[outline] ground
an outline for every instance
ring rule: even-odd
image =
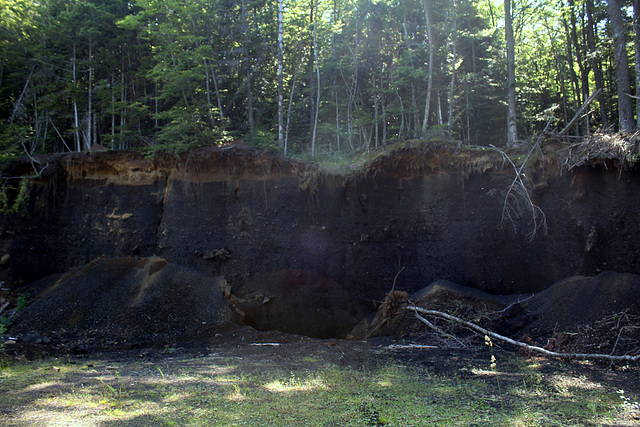
[[[480,344],[457,349],[432,347],[423,339],[419,348],[414,340],[385,338],[362,340],[338,340],[316,339],[276,332],[261,332],[245,327],[229,333],[219,345],[184,348],[144,349],[61,355],[29,362],[12,360],[0,373],[0,424],[10,426],[54,426],[71,425],[94,426],[220,425],[273,426],[314,425],[318,426],[499,425],[596,425],[627,426],[640,425],[640,372],[637,365],[615,365],[556,361],[517,353],[496,343],[491,346]]]
[[[441,280],[412,295],[399,291],[389,294],[375,318],[354,329],[349,339],[324,339],[233,325],[223,306],[219,282],[193,275],[193,288],[182,283],[189,271],[153,258],[144,260],[124,259],[89,264],[51,285],[41,284],[45,291],[17,316],[4,341],[0,374],[0,424],[9,426],[110,425],[155,426],[159,425],[370,426],[585,425],[640,426],[640,369],[637,363],[612,363],[544,359],[437,318],[429,319],[439,332],[417,320],[405,307],[411,301],[431,309],[445,311],[522,340],[560,352],[637,354],[640,335],[637,307],[627,299],[617,306],[619,291],[628,296],[639,277],[609,273],[590,278],[578,277],[558,283],[545,292],[512,305],[513,297],[505,299]],[[198,307],[206,294],[212,300],[203,307],[220,306],[213,311]],[[218,329],[203,335],[217,321]],[[596,320],[596,305],[604,310]],[[603,302],[605,295],[616,297]]]

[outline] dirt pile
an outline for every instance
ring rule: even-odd
[[[531,313],[536,328],[543,332],[556,332],[575,328],[580,325],[591,323],[595,320],[599,320],[613,314],[629,311],[634,314],[640,314],[640,275],[611,272],[603,272],[593,277],[577,276],[570,277],[556,283],[546,290],[535,295],[532,299],[525,302],[527,311]]]
[[[482,346],[485,337],[460,325],[438,318],[428,317],[430,326],[405,308],[411,305],[448,313],[509,337],[561,352],[615,354],[638,354],[640,350],[640,310],[640,276],[606,271],[594,277],[570,277],[533,296],[497,296],[441,279],[412,294],[397,290],[390,292],[375,313],[364,316],[348,293],[333,281],[304,271],[286,270],[258,276],[247,285],[233,290],[221,276],[214,278],[155,257],[141,259],[125,258],[95,261],[62,276],[36,282],[26,288],[39,294],[17,320],[7,335],[17,338],[17,344],[4,346],[15,355],[21,351],[34,355],[50,352],[60,354],[107,350],[201,346],[227,342],[234,333],[246,334],[247,325],[261,331],[278,331],[318,338],[345,337],[360,339],[381,336],[391,336],[413,342],[443,347]]]
[[[18,342],[50,345],[62,351],[66,349],[78,352],[99,349],[150,347],[154,348],[188,344],[203,340],[212,340],[217,332],[233,327],[230,310],[225,305],[219,280],[168,262],[162,258],[153,257],[144,259],[124,258],[109,260],[99,260],[66,274],[42,291],[20,317],[10,330],[8,335],[18,337]]]

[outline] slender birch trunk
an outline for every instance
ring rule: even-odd
[[[511,7],[511,0],[504,0],[505,16],[505,33],[507,49],[507,96],[508,104],[507,127],[507,147],[515,147],[517,143],[516,108],[516,90],[515,67],[515,44],[513,30]]]
[[[428,121],[430,110],[430,105],[433,86],[433,73],[434,53],[433,38],[427,0],[423,0],[423,5],[425,16],[426,25],[428,41],[429,57],[427,90],[424,116],[422,126],[422,134],[426,132],[428,125]]]
[[[283,35],[283,0],[278,0],[278,145],[281,150],[284,150],[284,122],[283,77],[284,56]]]

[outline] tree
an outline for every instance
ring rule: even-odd
[[[634,36],[635,64],[635,90],[636,112],[636,127],[640,130],[640,0],[634,0],[633,3],[634,16],[633,14],[634,32],[633,30]]]
[[[284,150],[284,110],[283,87],[284,49],[283,34],[283,0],[278,0],[278,143],[279,149]]]
[[[514,39],[511,9],[511,0],[504,0],[505,16],[505,33],[507,56],[507,101],[508,105],[507,124],[507,147],[514,147],[517,143],[516,110],[516,89],[515,66],[515,43]]]
[[[434,54],[434,43],[431,22],[429,15],[428,4],[428,0],[423,0],[423,4],[427,34],[428,48],[429,52],[427,93],[426,96],[424,118],[423,116],[422,133],[424,134],[427,129],[430,110],[430,106],[433,87]]]
[[[617,87],[619,128],[621,132],[625,133],[630,132],[634,129],[632,101],[630,95],[631,91],[630,86],[628,57],[626,47],[626,34],[619,0],[608,0],[608,6],[607,8],[613,36],[614,50],[615,71]]]
[[[598,96],[599,102],[601,123],[603,128],[609,128],[609,123],[607,101],[605,97],[604,86],[605,88],[600,55],[597,49],[595,33],[594,13],[593,10],[594,9],[593,0],[586,0],[587,30],[587,38],[588,54],[594,74],[596,89],[600,91]]]

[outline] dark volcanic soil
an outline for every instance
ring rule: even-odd
[[[419,322],[405,307],[410,304],[455,315],[507,336],[561,352],[619,354],[638,354],[640,350],[640,315],[637,304],[640,293],[640,276],[608,272],[592,277],[571,277],[534,296],[496,296],[444,280],[437,281],[413,295],[400,291],[391,292],[375,313],[364,316],[350,298],[337,284],[296,272],[284,272],[285,280],[279,275],[264,276],[234,295],[222,277],[213,278],[155,257],[147,258],[122,258],[92,262],[47,283],[42,280],[23,290],[33,295],[31,304],[18,315],[7,335],[9,339],[5,347],[9,354],[36,357],[47,355],[82,354],[104,351],[143,349],[154,351],[174,347],[197,348],[223,344],[238,334],[257,334],[254,328],[296,333],[307,337],[360,339],[382,336],[402,338],[411,342],[442,347],[483,346],[484,337],[443,319],[431,318],[439,333]]]

